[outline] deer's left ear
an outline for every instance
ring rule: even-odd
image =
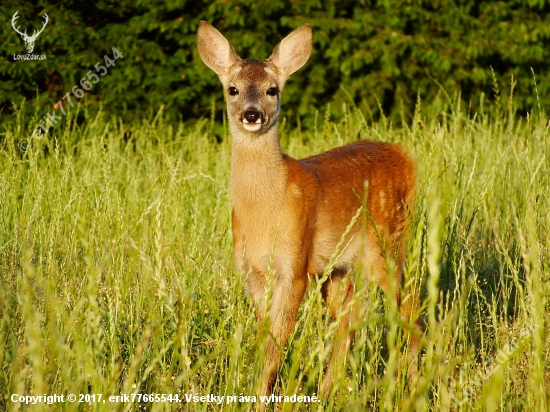
[[[277,67],[278,71],[283,75],[285,80],[293,73],[302,67],[306,63],[310,56],[312,49],[312,30],[311,25],[305,24],[295,30],[282,40],[274,50],[272,54],[268,60]]]
[[[240,59],[227,39],[215,28],[206,21],[201,21],[198,28],[197,44],[199,53],[203,62],[219,76],[223,76]]]

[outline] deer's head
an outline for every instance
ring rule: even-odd
[[[43,31],[47,24],[49,19],[47,14],[44,15],[44,19],[43,26],[40,30],[34,30],[32,35],[28,36],[26,33],[26,30],[22,33],[15,24],[16,20],[19,16],[18,15],[18,11],[16,11],[12,19],[12,26],[16,32],[20,35],[25,43],[25,47],[28,54],[32,53],[35,45],[35,42],[39,34]]]
[[[216,29],[204,20],[199,24],[198,33],[198,47],[199,53],[204,63],[218,75],[226,92],[229,124],[232,130],[244,132],[261,134],[272,129],[277,122],[280,108],[281,92],[288,77],[306,63],[312,50],[312,30],[310,25],[306,24],[298,28],[282,40],[269,58],[263,61],[252,59],[243,60],[237,54],[227,39]]]

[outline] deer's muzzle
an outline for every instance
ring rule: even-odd
[[[258,131],[262,126],[265,120],[265,116],[257,109],[252,107],[244,111],[241,116],[241,120],[244,128],[248,131]]]

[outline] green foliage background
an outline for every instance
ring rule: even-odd
[[[82,101],[89,111],[102,105],[107,112],[129,119],[156,112],[163,105],[167,118],[188,120],[209,114],[213,101],[218,103],[216,112],[219,117],[222,110],[222,91],[216,76],[201,62],[196,49],[196,29],[199,21],[205,18],[225,34],[243,57],[267,58],[279,40],[302,23],[310,22],[314,29],[314,52],[308,64],[292,77],[285,91],[283,108],[290,119],[312,113],[330,102],[336,102],[331,111],[338,116],[342,102],[354,101],[364,111],[376,117],[380,109],[397,120],[404,114],[409,120],[419,93],[427,108],[442,89],[451,95],[460,91],[463,101],[477,111],[481,93],[493,96],[492,66],[501,89],[510,85],[511,74],[517,81],[514,103],[523,114],[536,106],[532,68],[536,76],[541,105],[545,108],[550,104],[550,6],[547,0],[475,1],[471,0],[323,1],[172,1],[100,1],[96,2],[40,0],[32,3],[18,0],[4,0],[1,5],[3,20],[0,30],[0,54],[5,58],[0,67],[0,117],[10,116],[25,98],[28,111],[43,116],[98,62],[115,46],[124,53],[124,60],[119,60]],[[49,15],[50,22],[37,41],[34,54],[47,53],[48,61],[14,61],[13,54],[25,53],[23,42],[11,27],[11,17],[17,9],[21,16],[18,22],[23,29],[40,28],[44,12]]]

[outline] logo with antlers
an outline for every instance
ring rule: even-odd
[[[39,30],[35,30],[31,36],[26,35],[26,29],[25,32],[21,32],[15,24],[18,17],[18,11],[16,11],[12,19],[12,26],[16,32],[20,35],[25,43],[25,48],[29,54],[33,52],[36,40],[39,35],[45,28],[47,24],[49,19],[47,14],[44,15],[44,20],[43,27]]]

